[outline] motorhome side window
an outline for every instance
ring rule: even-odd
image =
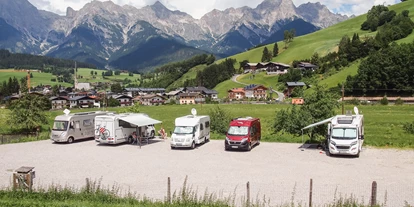
[[[80,123],[81,122],[77,121],[75,123],[75,128],[79,128],[78,129],[80,128]]]
[[[209,128],[210,126],[210,122],[208,121],[206,122],[205,123],[205,128]]]
[[[83,126],[91,126],[92,124],[92,123],[91,119],[86,119],[88,120],[83,120]]]
[[[203,130],[204,129],[203,124],[200,124],[200,130]]]

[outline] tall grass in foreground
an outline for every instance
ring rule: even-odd
[[[94,181],[87,179],[85,186],[79,189],[73,187],[56,185],[52,185],[47,188],[38,188],[32,191],[14,190],[9,188],[0,190],[0,206],[5,207],[19,206],[20,207],[38,207],[42,206],[53,207],[79,207],[77,206],[88,207],[96,206],[105,207],[110,207],[149,206],[239,206],[253,206],[258,207],[273,206],[290,207],[309,206],[309,204],[295,203],[295,187],[293,190],[291,200],[289,203],[277,205],[271,205],[270,200],[265,197],[261,198],[257,197],[248,203],[246,197],[242,196],[240,202],[235,201],[238,196],[234,193],[226,197],[215,193],[211,193],[207,190],[201,195],[195,190],[187,184],[187,177],[182,187],[178,192],[174,192],[170,198],[166,196],[164,200],[158,200],[149,198],[145,196],[141,196],[134,193],[128,192],[121,196],[121,192],[119,187],[115,185],[110,188],[102,188],[100,180]],[[341,196],[337,199],[335,195],[334,200],[323,205],[330,207],[346,207],[371,206],[360,202],[352,196],[345,198]],[[405,207],[411,207],[407,202]],[[376,205],[377,206],[386,206],[386,204]]]

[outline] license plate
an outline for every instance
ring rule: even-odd
[[[182,146],[182,144],[180,143],[176,143],[177,146]]]
[[[232,148],[238,148],[238,146],[232,146]]]

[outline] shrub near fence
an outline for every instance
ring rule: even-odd
[[[41,140],[45,140],[49,139],[50,132],[40,132],[42,133],[26,134],[0,134],[0,144],[18,143],[25,142],[36,141]]]

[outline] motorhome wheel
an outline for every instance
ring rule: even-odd
[[[131,144],[133,143],[133,139],[132,136],[129,136],[128,139],[128,143]]]
[[[195,149],[195,141],[193,141],[191,145],[191,149]]]
[[[155,136],[155,131],[151,131],[150,136],[150,138],[154,138]]]
[[[73,137],[69,137],[67,141],[69,143],[73,143],[74,139]]]
[[[171,146],[171,149],[175,149],[175,147]]]
[[[252,147],[251,148],[251,143],[248,143],[247,151],[251,151]]]

